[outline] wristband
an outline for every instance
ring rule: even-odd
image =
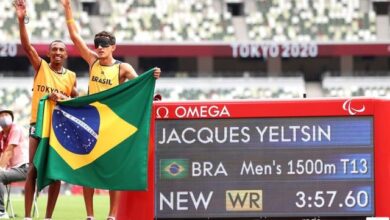
[[[75,22],[75,20],[73,19],[69,19],[65,21],[67,22],[66,23],[70,24]]]

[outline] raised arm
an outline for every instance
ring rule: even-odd
[[[61,2],[64,8],[65,12],[67,26],[71,39],[76,47],[80,53],[81,56],[91,67],[93,63],[97,58],[97,56],[95,52],[88,48],[87,44],[85,42],[80,35],[74,19],[73,16],[70,0],[61,0]]]
[[[41,58],[38,54],[35,49],[31,44],[27,33],[26,26],[24,22],[25,17],[27,13],[26,12],[26,5],[25,0],[15,0],[14,5],[16,10],[17,18],[19,24],[19,28],[21,44],[30,62],[35,70],[38,71],[41,62]]]

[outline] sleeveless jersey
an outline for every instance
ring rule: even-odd
[[[60,74],[51,69],[48,63],[43,59],[42,60],[39,69],[35,76],[33,86],[32,107],[30,123],[35,123],[36,121],[39,100],[44,96],[53,92],[58,92],[63,94],[69,97],[70,96],[76,80],[76,74],[73,72],[64,68],[62,74]]]
[[[94,94],[109,89],[118,85],[119,85],[119,83],[120,61],[115,61],[115,63],[109,66],[101,65],[97,59],[93,64],[90,71],[90,75],[88,91],[89,94]]]

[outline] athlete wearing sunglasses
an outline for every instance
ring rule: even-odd
[[[95,35],[94,42],[95,50],[90,49],[80,35],[78,31],[73,18],[70,0],[61,0],[63,6],[65,10],[67,25],[70,36],[74,44],[79,51],[82,57],[90,66],[89,94],[100,92],[118,85],[130,79],[132,79],[138,76],[135,70],[130,64],[118,61],[119,60],[114,59],[113,54],[116,48],[116,43],[115,36],[109,32],[103,31]],[[88,220],[94,220],[93,199],[94,189],[85,187],[83,189]],[[107,220],[115,220],[118,209],[119,192],[110,190],[110,208]],[[161,71],[160,68],[155,67],[154,77],[159,79]]]

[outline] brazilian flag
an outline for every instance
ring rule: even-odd
[[[56,180],[62,180],[69,183],[95,188],[117,190],[145,190],[147,186],[147,168],[149,136],[155,79],[153,75],[154,69],[151,69],[138,77],[106,91],[57,103],[45,98],[40,100],[37,124],[37,136],[41,138],[34,160],[34,164],[37,169],[37,186],[39,190]]]

